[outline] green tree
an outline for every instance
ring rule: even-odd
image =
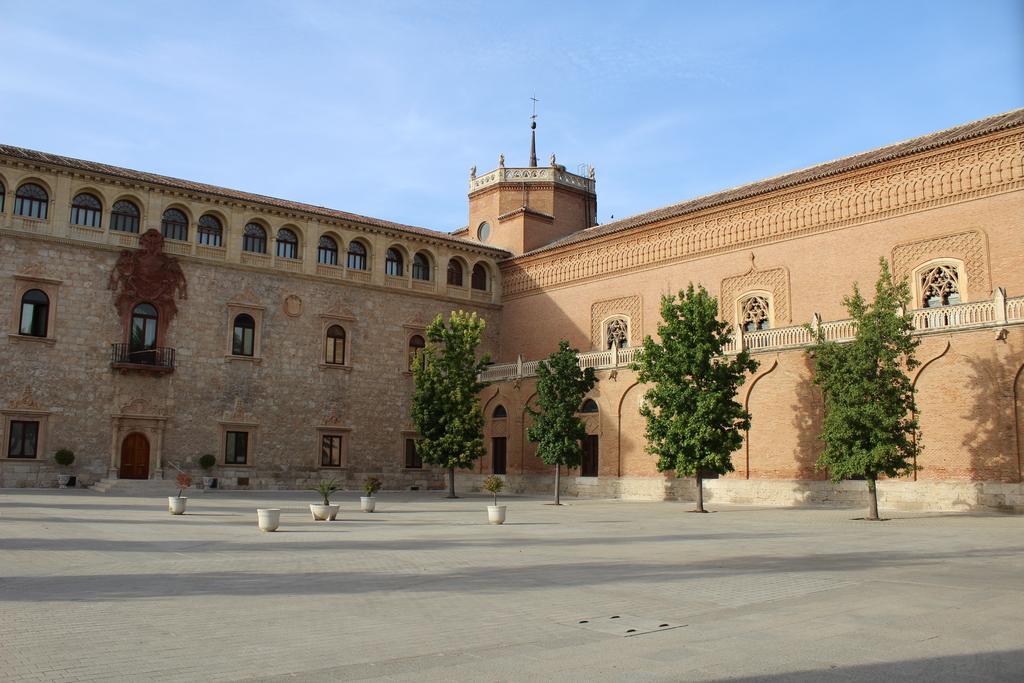
[[[867,303],[855,283],[852,296],[844,298],[843,302],[855,324],[856,336],[852,342],[842,344],[825,340],[823,332],[818,329],[816,345],[811,349],[815,367],[814,381],[822,390],[825,414],[820,438],[826,444],[817,462],[817,468],[826,470],[833,482],[855,477],[866,479],[869,496],[868,520],[878,520],[876,481],[879,475],[898,476],[914,471],[919,437],[913,384],[907,372],[920,365],[914,356],[919,341],[912,336],[912,319],[906,308],[910,299],[908,281],[894,282],[885,258],[881,258],[874,303]]]
[[[717,318],[717,301],[701,286],[696,289],[692,283],[677,296],[663,296],[661,302],[661,322],[658,327],[659,343],[647,336],[632,368],[638,372],[638,381],[652,385],[645,393],[640,413],[646,418],[647,451],[658,457],[658,471],[674,470],[679,477],[695,477],[697,494],[695,511],[704,513],[702,479],[706,473],[724,474],[734,470],[730,455],[742,445],[743,431],[750,428],[750,414],[734,399],[747,374],[755,371],[758,365],[744,350],[731,359],[723,353],[731,337],[729,325]]]
[[[560,466],[575,467],[580,464],[582,450],[581,441],[586,436],[585,425],[577,415],[582,401],[597,381],[593,368],[581,369],[579,365],[578,350],[570,347],[568,341],[561,340],[557,351],[537,365],[537,401],[539,412],[527,406],[527,412],[535,419],[527,434],[530,441],[538,444],[537,455],[546,464],[554,466],[555,505],[560,505]]]
[[[447,324],[439,314],[426,328],[427,346],[413,359],[414,388],[411,413],[419,433],[417,451],[425,462],[444,467],[448,470],[449,498],[456,498],[454,479],[456,468],[468,468],[484,454],[483,435],[484,420],[478,394],[487,385],[478,380],[478,375],[490,361],[488,355],[478,358],[476,354],[486,322],[477,315],[460,311],[452,312]]]

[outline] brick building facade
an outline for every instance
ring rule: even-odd
[[[65,445],[77,451],[83,480],[118,474],[128,434],[144,434],[151,453],[147,476],[158,475],[168,460],[189,468],[204,451],[217,454],[219,477],[253,486],[292,486],[333,472],[350,482],[365,473],[382,473],[389,487],[440,486],[440,473],[405,466],[411,379],[406,371],[410,341],[431,316],[458,308],[477,310],[489,322],[485,347],[499,360],[484,376],[493,382],[483,393],[488,451],[475,474],[504,473],[517,490],[549,489],[551,476],[525,438],[536,364],[566,338],[581,351],[600,379],[583,414],[590,434],[585,467],[562,478],[569,492],[644,497],[687,497],[693,484],[660,475],[645,450],[638,406],[643,390],[627,366],[643,336],[656,333],[659,297],[699,281],[719,298],[722,316],[739,331],[733,343],[754,352],[761,366],[740,392],[754,419],[732,474],[707,483],[711,500],[784,503],[854,499],[862,493],[855,483],[832,486],[814,469],[821,404],[804,350],[811,339],[803,324],[821,325],[834,340],[850,336],[841,301],[854,282],[873,284],[880,255],[911,282],[922,365],[915,373],[923,447],[917,475],[880,487],[883,504],[937,508],[981,506],[1024,508],[1021,472],[1024,375],[1024,110],[1014,112],[603,225],[596,225],[595,174],[575,175],[558,165],[505,167],[469,179],[469,227],[449,234],[8,147],[0,147],[0,278],[6,280],[0,302],[3,438],[0,484],[49,484],[52,451]],[[156,346],[174,350],[173,372],[118,362],[116,344],[131,346],[132,317],[116,305],[132,277],[110,284],[125,249],[148,227],[163,233],[162,253],[180,266],[189,298],[172,297],[177,309]],[[48,296],[48,334],[22,330],[26,294],[32,290]],[[39,423],[35,458],[11,457],[14,425]],[[116,230],[112,209],[127,197],[140,213],[136,232]],[[239,315],[248,315],[252,350],[232,348]],[[346,252],[356,242],[366,254],[366,269],[346,267]],[[249,225],[262,228],[267,254],[252,250]],[[239,437],[250,455],[242,466],[227,461]],[[326,362],[324,344],[344,350],[344,363]],[[81,194],[95,198],[98,226],[80,225],[95,218]],[[341,348],[327,334],[335,324],[345,332]],[[325,447],[339,466],[322,466]],[[183,214],[176,224],[165,219],[171,208]],[[46,218],[29,214],[44,200]]]

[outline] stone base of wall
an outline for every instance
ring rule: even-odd
[[[882,508],[907,511],[994,511],[1024,514],[1024,483],[933,481],[883,481],[878,484],[879,504]],[[717,503],[791,507],[819,505],[824,506],[867,507],[867,489],[864,481],[846,481],[835,485],[827,481],[710,479],[704,481],[704,499],[706,504]],[[562,476],[562,497],[615,498],[627,500],[668,500],[691,501],[695,500],[695,482],[689,479],[663,479],[658,477],[590,478]],[[506,475],[506,492],[553,496],[553,475]],[[458,489],[480,491],[485,475],[459,473],[456,479]]]

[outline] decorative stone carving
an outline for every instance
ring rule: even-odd
[[[592,349],[605,349],[605,330],[602,325],[609,317],[617,315],[628,321],[629,346],[639,346],[642,341],[641,333],[642,329],[642,303],[640,295],[599,301],[594,303],[591,308],[592,328]]]
[[[909,277],[915,268],[928,261],[941,258],[954,258],[963,260],[966,270],[966,277],[970,300],[988,297],[992,289],[988,265],[988,257],[986,239],[980,231],[971,230],[943,236],[925,239],[898,245],[892,251],[893,274],[898,278]]]
[[[303,303],[300,297],[296,295],[290,295],[285,298],[283,308],[286,315],[290,317],[297,317],[301,315],[303,307]]]
[[[244,404],[242,398],[236,398],[232,410],[226,411],[223,415],[223,422],[230,423],[256,423],[257,419],[245,410]]]
[[[503,272],[503,299],[514,298],[535,290],[658,263],[670,263],[814,233],[928,209],[1020,187],[1024,158],[1024,133],[1014,133],[1001,138],[951,150],[917,154],[896,165],[841,174],[834,179],[771,192],[743,205],[729,201],[684,214],[685,205],[653,211],[647,219],[635,221],[635,228],[590,246],[573,243],[570,255],[558,250]],[[978,291],[987,294],[991,288],[987,272]],[[969,271],[969,285],[973,290],[975,281]]]
[[[339,427],[343,425],[343,421],[342,417],[338,413],[337,405],[332,405],[330,411],[323,419],[322,423],[324,426]]]
[[[31,386],[26,384],[20,396],[8,402],[8,407],[13,410],[44,410],[44,407],[33,398]]]
[[[161,234],[155,229],[149,229],[139,238],[141,250],[123,250],[109,278],[108,288],[115,291],[115,305],[123,317],[140,301],[146,301],[155,305],[169,321],[176,313],[175,293],[181,299],[187,299],[187,283],[183,272],[176,258],[162,253],[164,240]]]
[[[750,271],[744,274],[723,279],[720,292],[719,303],[720,317],[728,322],[734,323],[734,308],[739,297],[746,292],[757,290],[770,292],[774,305],[774,320],[769,321],[769,326],[779,326],[791,323],[789,272],[783,267],[761,270],[752,267]]]
[[[136,397],[128,401],[121,406],[121,414],[126,415],[152,415],[157,413],[150,401],[141,397]]]
[[[19,275],[31,278],[47,278],[47,272],[45,267],[38,261],[37,262],[33,262],[22,267],[19,272]]]

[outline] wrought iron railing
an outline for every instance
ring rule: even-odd
[[[130,343],[113,343],[111,350],[111,363],[115,366],[137,366],[149,368],[156,370],[173,370],[175,363],[175,349],[167,347],[157,347],[146,349],[133,348]]]

